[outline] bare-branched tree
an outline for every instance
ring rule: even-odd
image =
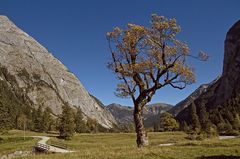
[[[193,70],[186,62],[186,60],[189,55],[189,49],[186,43],[179,41],[175,37],[180,31],[180,26],[177,24],[176,19],[171,19],[153,14],[151,18],[151,28],[133,24],[128,24],[127,29],[123,30],[116,26],[113,31],[107,33],[107,38],[112,57],[112,59],[108,64],[108,68],[112,70],[117,76],[120,82],[117,86],[116,95],[123,98],[130,97],[134,104],[134,116],[135,128],[137,136],[137,140],[136,141],[139,148],[148,144],[148,139],[143,122],[143,108],[150,101],[157,90],[169,85],[174,88],[183,89],[189,84],[193,83],[195,80]],[[201,53],[202,57],[206,57]]]

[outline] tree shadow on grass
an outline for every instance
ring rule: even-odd
[[[220,155],[218,156],[206,156],[198,157],[195,159],[240,159],[240,156],[230,156]]]

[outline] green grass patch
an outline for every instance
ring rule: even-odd
[[[229,159],[235,158],[233,159],[240,159],[240,138],[223,140],[218,140],[217,138],[202,140],[204,141],[191,141],[186,139],[187,134],[180,132],[172,132],[168,133],[149,133],[150,146],[138,149],[135,142],[135,134],[131,133],[128,134],[124,133],[111,133],[89,134],[76,134],[72,140],[68,141],[62,140],[55,137],[51,137],[51,141],[55,141],[63,143],[67,145],[69,149],[75,151],[75,152],[67,154],[47,154],[24,157],[24,159],[30,159],[34,157],[36,159],[103,159],[212,159],[210,158],[216,159],[220,157],[224,158],[229,157]],[[175,146],[163,147],[158,146],[165,143],[175,143]]]
[[[39,133],[28,131],[27,130],[24,134],[24,131],[16,130],[10,130],[12,131],[5,132],[2,134],[0,134],[0,157],[7,154],[12,153],[16,151],[32,151],[33,147],[37,142],[40,139],[30,137],[33,136],[50,136],[49,134],[43,133]]]

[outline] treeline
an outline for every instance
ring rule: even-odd
[[[194,102],[190,105],[189,113],[189,117],[187,121],[182,121],[180,125],[181,130],[183,130],[189,133],[196,134],[205,134],[209,136],[217,134],[232,135],[238,135],[240,130],[240,95],[238,95],[234,98],[232,98],[227,101],[222,105],[219,105],[213,109],[211,109],[207,111],[205,104],[206,103],[203,99],[197,108]]]
[[[62,138],[70,138],[74,132],[81,133],[103,132],[110,131],[98,124],[96,120],[84,117],[84,116],[79,108],[73,109],[67,104],[61,108],[63,113],[59,115],[54,115],[50,108],[44,108],[41,105],[36,108],[29,98],[26,94],[27,90],[32,88],[32,86],[38,84],[42,84],[38,75],[35,74],[34,73],[32,79],[25,69],[19,71],[18,76],[30,85],[25,88],[20,88],[17,81],[15,76],[11,75],[5,67],[0,66],[0,132],[5,131],[12,129],[28,130],[33,131],[40,132],[59,131]]]
[[[17,107],[12,109],[12,108],[7,105],[2,104],[2,101],[0,101],[0,116],[1,120],[0,127],[0,131],[3,131],[12,129],[29,130],[33,131],[42,132],[50,131],[55,129],[56,122],[53,117],[52,115],[52,111],[50,108],[46,108],[43,112],[41,105],[37,109],[30,107],[21,107],[21,110],[17,110],[20,109]]]
[[[179,130],[184,131],[189,134],[189,138],[194,139],[200,139],[215,136],[219,134],[222,135],[240,135],[240,94],[233,98],[232,98],[224,103],[223,105],[219,105],[213,109],[206,109],[206,101],[202,100],[197,107],[194,102],[189,106],[188,113],[185,113],[186,117],[182,120],[178,121],[172,114],[166,112],[160,115],[158,121],[154,123],[153,131],[157,132],[168,131],[177,131]]]
[[[58,125],[57,129],[58,129],[60,133],[60,137],[64,139],[71,139],[74,133],[90,133],[105,132],[109,132],[112,130],[107,129],[102,126],[94,119],[89,118],[84,116],[80,108],[72,109],[70,106],[66,105],[62,107],[62,114],[59,115],[57,119],[58,119]]]
[[[229,100],[222,105],[217,106],[216,108],[210,111],[209,116],[210,120],[213,124],[217,126],[218,132],[221,134],[231,134],[236,135],[234,134],[239,134],[240,130],[240,95],[239,93],[236,97]]]
[[[62,107],[62,114],[58,115],[54,115],[51,109],[48,107],[44,109],[41,105],[37,108],[31,107],[22,108],[22,109],[16,112],[17,108],[12,110],[8,106],[4,105],[2,101],[0,101],[0,131],[7,131],[11,129],[27,130],[39,132],[49,132],[53,131],[55,132],[59,132],[61,138],[68,139],[72,137],[74,133],[88,133],[107,132],[112,131],[103,127],[94,119],[88,118],[84,116],[80,108],[74,109],[67,105]],[[10,114],[15,114],[13,116]]]
[[[26,95],[22,92],[26,91],[20,88],[19,88],[16,80],[14,76],[10,75],[6,68],[0,66],[0,131],[17,128],[21,127],[22,123],[22,120],[25,120],[25,118],[30,119],[32,115],[32,104]],[[30,126],[28,128],[29,130],[32,124],[30,122],[32,120],[29,120],[28,119],[29,123],[26,124]]]

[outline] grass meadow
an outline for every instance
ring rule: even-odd
[[[218,138],[208,139],[201,141],[193,141],[186,139],[186,134],[182,132],[171,132],[153,133],[149,133],[150,146],[142,148],[137,148],[135,142],[135,134],[131,133],[110,133],[88,134],[76,134],[72,140],[68,141],[60,140],[52,135],[27,132],[25,136],[39,135],[52,136],[50,141],[59,141],[67,144],[69,149],[74,151],[73,153],[63,154],[43,154],[33,155],[26,157],[21,157],[25,159],[240,159],[240,138],[220,140]],[[27,137],[24,141],[22,131],[11,131],[8,133],[0,136],[3,140],[0,143],[0,156],[7,153],[13,152],[17,150],[31,150],[34,145],[37,141],[37,139]],[[165,143],[173,143],[176,145],[163,147],[159,145]]]

